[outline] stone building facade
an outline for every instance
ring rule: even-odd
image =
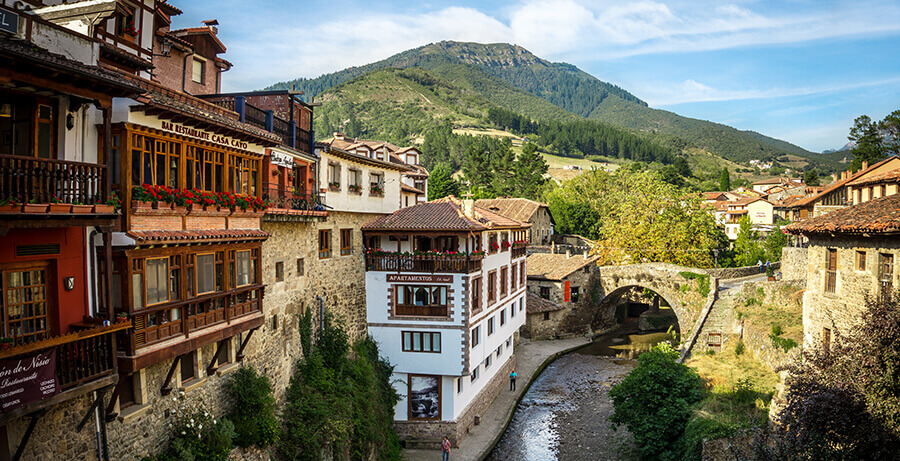
[[[481,199],[476,201],[476,205],[512,219],[532,225],[527,234],[529,243],[535,245],[545,245],[550,244],[550,239],[554,232],[554,221],[547,204],[523,198],[502,197],[494,199]]]
[[[521,332],[522,336],[532,339],[540,340],[545,339],[552,339],[558,337],[562,322],[566,319],[568,312],[565,308],[550,300],[542,298],[529,291],[526,295],[526,310],[527,314],[525,326],[522,327]]]
[[[828,346],[836,333],[846,335],[860,320],[868,300],[894,294],[899,283],[897,265],[900,260],[900,241],[896,238],[900,230],[900,222],[895,211],[900,208],[900,194],[876,199],[793,224],[787,228],[791,233],[803,235],[809,239],[806,285],[803,302],[804,346],[809,347],[815,345]]]

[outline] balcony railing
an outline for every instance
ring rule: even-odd
[[[278,135],[284,144],[300,151],[312,154],[313,138],[313,133],[275,115],[271,112],[247,103],[245,96],[223,95],[200,95],[201,98],[226,109],[236,112],[242,121]]]
[[[123,346],[127,348],[130,355],[141,348],[170,339],[187,335],[193,332],[222,323],[230,323],[234,320],[251,313],[262,311],[262,285],[252,285],[227,292],[193,298],[189,300],[141,310],[131,315],[135,328],[125,339]]]
[[[60,203],[70,203],[93,204],[107,199],[103,195],[103,188],[106,172],[105,165],[19,156],[0,155],[0,198],[12,198],[21,203],[32,201],[36,203],[50,203],[54,194]]]
[[[826,270],[825,287],[825,293],[835,293],[836,287],[836,279],[837,281],[836,271],[832,270]]]
[[[430,306],[408,305],[403,305],[399,304],[395,306],[394,315],[405,316],[428,317],[448,317],[448,306]]]
[[[325,198],[314,192],[306,192],[298,190],[290,186],[280,186],[276,184],[270,184],[263,187],[263,198],[268,200],[270,204],[270,209],[283,209],[309,211],[325,211],[323,200]]]
[[[471,273],[481,270],[483,256],[479,255],[414,255],[392,254],[385,255],[367,254],[366,259],[366,271],[408,272],[453,273]]]
[[[524,245],[518,246],[520,245],[515,245],[512,247],[511,254],[511,258],[514,259],[518,258],[523,257],[526,255],[526,251],[527,247]]]

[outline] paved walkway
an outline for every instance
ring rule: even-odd
[[[562,340],[533,341],[522,338],[515,351],[516,357],[517,391],[511,392],[504,388],[482,417],[480,425],[472,427],[468,436],[462,440],[461,446],[452,450],[451,461],[479,461],[485,458],[505,430],[521,394],[524,393],[535,372],[547,359],[555,354],[589,343],[589,339],[584,336]],[[439,450],[403,450],[401,454],[405,461],[438,461],[442,458]]]

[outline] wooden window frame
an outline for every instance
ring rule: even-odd
[[[518,271],[517,273],[518,265],[516,264],[510,264],[510,292],[513,293],[517,290],[518,286],[517,284],[518,280]]]
[[[159,257],[149,257],[144,259],[143,264],[143,290],[144,306],[150,307],[171,302],[171,279],[170,256],[163,256]],[[164,291],[166,295],[166,299],[154,303],[150,303],[148,298],[149,286],[149,281],[147,276],[148,270],[148,263],[152,261],[157,261],[160,260],[165,260],[166,286]]]
[[[500,327],[503,327],[506,323],[506,308],[504,308],[500,310]]]
[[[836,293],[837,271],[837,249],[829,248],[826,251],[825,279],[824,292],[833,294]]]
[[[483,297],[483,291],[482,276],[472,278],[471,301],[471,314],[474,315],[482,311]]]
[[[329,259],[331,256],[331,229],[319,229],[319,237],[318,242],[319,248],[318,255],[318,259]]]
[[[352,255],[352,237],[353,229],[349,228],[347,229],[340,229],[340,252],[341,256]]]
[[[275,282],[280,282],[284,281],[284,263],[281,261],[279,261],[275,263]]]
[[[527,276],[526,272],[525,261],[522,261],[518,263],[519,265],[519,269],[520,285],[524,287],[527,286]]]
[[[571,287],[570,288],[570,302],[575,303],[577,303],[580,298],[581,293],[580,290],[580,286],[573,286]]]
[[[866,271],[866,260],[867,254],[866,250],[856,250],[856,269],[860,271]]]
[[[52,280],[54,276],[51,261],[34,261],[30,262],[3,264],[0,268],[0,308],[2,308],[2,334],[6,337],[13,338],[16,344],[23,344],[47,339],[53,335],[55,305],[54,301],[56,297]],[[12,335],[10,327],[9,295],[8,290],[24,290],[42,285],[40,284],[32,284],[25,286],[11,288],[7,286],[7,277],[11,272],[43,271],[44,299],[39,301],[44,303],[44,315],[25,317],[24,311],[19,319],[15,320],[16,323],[23,323],[29,320],[44,318],[44,329],[21,335]],[[37,300],[31,300],[14,304],[19,307],[28,304],[32,304]],[[25,338],[31,338],[26,343]]]
[[[450,285],[398,284],[392,286],[393,313],[395,316],[447,318],[450,314]],[[426,289],[429,299],[429,304],[425,305],[410,304],[406,302],[410,296],[414,300],[419,289]],[[443,290],[443,296],[444,304],[432,304],[435,290]],[[404,302],[401,304],[401,297]]]
[[[509,285],[509,270],[507,266],[500,267],[499,284],[499,299],[503,299],[508,295]]]
[[[296,261],[297,267],[297,276],[304,276],[305,274],[305,259],[303,258],[297,258],[297,263]]]
[[[497,270],[492,270],[488,272],[487,292],[488,302],[488,306],[494,305],[497,301]]]
[[[428,332],[403,330],[401,333],[401,344],[402,352],[441,354],[441,332]],[[426,335],[430,338],[431,350],[424,350],[424,340]],[[418,349],[414,348],[416,335],[419,337],[419,343],[420,347]],[[410,340],[407,344],[407,335],[409,335]],[[434,345],[437,344],[437,350],[434,350]]]
[[[550,292],[550,287],[544,286],[540,286],[539,289],[539,297],[543,299],[550,299],[551,291]],[[546,297],[545,295],[546,292]]]

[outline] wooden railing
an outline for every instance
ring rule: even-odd
[[[526,251],[527,247],[524,245],[518,246],[520,245],[515,245],[512,247],[511,254],[511,258],[514,259],[518,258],[523,257],[526,255]]]
[[[453,273],[469,273],[481,270],[483,256],[435,255],[382,255],[366,254],[366,270],[371,271],[406,272]]]
[[[244,112],[245,122],[268,131],[266,111],[256,107],[246,102],[244,105],[245,114]]]
[[[108,199],[102,195],[106,172],[105,165],[19,156],[0,155],[0,198],[14,198],[21,203],[26,203],[32,200],[36,203],[50,203],[54,195],[63,203],[72,203],[93,204]]]
[[[825,287],[825,293],[835,293],[836,287],[836,271],[832,270],[826,270]]]
[[[407,305],[398,305],[395,306],[393,314],[403,316],[432,317],[448,317],[448,306],[429,306]]]
[[[296,126],[295,129],[295,143],[294,148],[303,152],[312,154],[311,149],[313,136],[311,132]]]
[[[130,315],[135,327],[123,343],[123,351],[126,346],[130,355],[136,350],[166,340],[188,334],[224,322],[228,323],[245,315],[262,310],[262,285],[257,284],[236,289],[226,293],[219,293],[193,298],[187,301],[172,303],[141,310]]]
[[[6,359],[19,357],[47,351],[55,348],[57,352],[56,374],[61,389],[66,390],[110,374],[115,370],[115,354],[113,336],[118,332],[131,328],[131,322],[124,321],[104,327],[100,326],[62,336],[52,337],[44,340],[7,349],[0,350],[0,359]]]

